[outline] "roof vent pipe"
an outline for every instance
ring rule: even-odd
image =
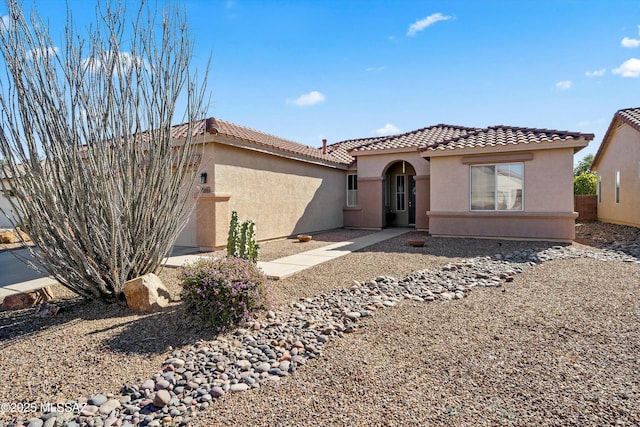
[[[327,154],[327,140],[325,139],[322,140],[323,144],[322,149],[322,154]]]
[[[215,117],[211,117],[206,119],[206,125],[205,123],[206,128],[206,132],[214,135],[218,133],[217,124]]]

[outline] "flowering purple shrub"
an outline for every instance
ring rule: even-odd
[[[266,307],[266,277],[258,267],[250,261],[232,257],[206,258],[187,265],[179,269],[179,277],[182,282],[181,298],[184,304],[187,315],[203,320],[220,332],[224,331],[249,319],[252,311]]]

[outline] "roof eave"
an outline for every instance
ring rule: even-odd
[[[432,157],[439,157],[458,156],[472,154],[491,154],[503,152],[535,151],[542,150],[573,148],[574,153],[587,146],[593,138],[593,134],[585,134],[579,138],[568,141],[561,142],[555,141],[544,141],[537,143],[521,143],[514,145],[475,147],[435,149],[428,149],[421,152],[421,156],[428,159]]]
[[[327,167],[345,170],[348,168],[348,164],[340,162],[333,162],[329,160],[307,156],[297,153],[291,152],[257,143],[253,141],[242,139],[232,136],[219,133],[215,135],[212,135],[212,139],[206,141],[209,143],[218,143],[244,149],[255,151],[284,158]]]
[[[590,168],[592,170],[597,170],[598,164],[603,156],[610,141],[617,130],[624,122],[620,116],[618,111],[614,116],[611,121],[603,139],[595,155]]]

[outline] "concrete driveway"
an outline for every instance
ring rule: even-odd
[[[31,260],[28,249],[15,249],[0,252],[0,287],[19,283],[41,278],[45,276],[36,272],[21,261],[18,257]]]

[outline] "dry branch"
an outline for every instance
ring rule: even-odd
[[[27,19],[18,1],[10,0],[7,4],[9,18],[0,31],[0,52],[7,72],[0,79],[0,101],[2,125],[0,132],[0,152],[5,160],[4,169],[15,196],[13,208],[38,249],[33,254],[52,276],[69,289],[83,296],[111,301],[121,298],[125,281],[158,269],[193,209],[197,166],[193,164],[202,147],[193,135],[193,124],[205,116],[204,85],[191,70],[192,45],[183,11],[176,8],[164,10],[159,14],[144,2],[132,15],[121,3],[96,7],[96,26],[87,30],[88,39],[76,31],[69,11],[63,47],[55,46],[44,21],[34,14]],[[179,100],[186,104],[182,121],[190,124],[186,139],[172,141],[171,127]]]

